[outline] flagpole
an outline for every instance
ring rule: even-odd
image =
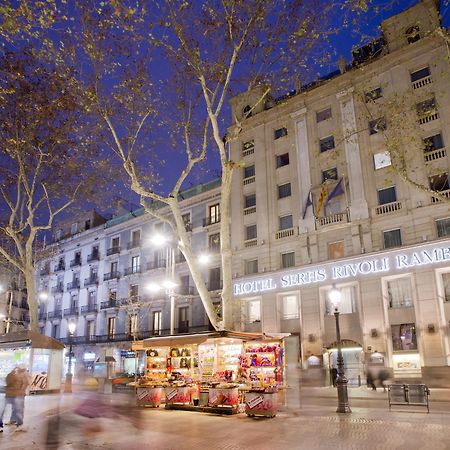
[[[346,178],[344,173],[343,176],[343,185],[344,193],[346,204],[347,219],[350,220],[349,215],[349,206],[347,193]]]

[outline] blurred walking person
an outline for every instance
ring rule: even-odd
[[[10,422],[7,424],[15,424],[16,419],[15,416],[15,396],[14,398],[15,391],[15,387],[17,383],[17,368],[14,368],[6,377],[5,397],[4,402],[0,411],[0,432],[3,432],[3,419],[8,403],[11,407],[11,411]]]

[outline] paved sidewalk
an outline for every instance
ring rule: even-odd
[[[353,449],[357,450],[406,449],[410,450],[421,449],[440,450],[450,449],[450,403],[446,403],[449,392],[432,391],[432,395],[439,399],[440,411],[432,409],[428,415],[425,408],[389,412],[382,391],[374,392],[358,388],[349,390],[352,414],[342,415],[335,413],[336,405],[335,389],[330,388],[287,389],[287,401],[281,401],[280,410],[275,419],[249,418],[244,414],[233,416],[223,416],[183,411],[167,411],[162,408],[142,410],[143,426],[138,430],[120,420],[102,422],[103,433],[88,433],[83,425],[64,431],[61,449],[124,450],[238,450]],[[74,394],[33,396],[26,399],[25,425],[29,428],[27,432],[15,432],[9,427],[5,427],[5,432],[0,437],[0,450],[32,450],[41,449],[45,426],[49,411],[59,406],[61,411],[69,411],[82,394]],[[87,419],[84,423],[88,423],[93,419]],[[117,399],[116,394],[109,398]]]

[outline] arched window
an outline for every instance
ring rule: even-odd
[[[243,108],[243,114],[244,118],[248,118],[252,116],[252,110],[251,106],[247,105]]]
[[[414,25],[407,28],[405,33],[407,40],[408,43],[410,44],[420,40],[421,36],[420,35],[420,29],[418,25]]]

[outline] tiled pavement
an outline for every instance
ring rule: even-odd
[[[385,396],[382,392],[371,392],[362,388],[350,390],[350,399],[353,413],[349,415],[339,415],[334,412],[336,406],[335,391],[330,388],[312,388],[299,391],[286,391],[288,402],[281,405],[277,417],[273,419],[261,419],[248,418],[243,414],[235,416],[218,416],[200,413],[159,409],[147,409],[143,411],[143,424],[141,430],[137,430],[124,421],[103,420],[103,432],[88,434],[86,422],[70,429],[66,425],[60,449],[174,450],[230,450],[343,449],[348,450],[409,449],[444,450],[450,448],[450,391],[432,392],[431,412],[427,414],[425,408],[410,410],[389,412]],[[42,449],[43,430],[48,411],[60,404],[61,411],[67,411],[80,395],[27,397],[26,416],[27,433],[14,432],[8,426],[0,439],[0,449],[17,450]]]

